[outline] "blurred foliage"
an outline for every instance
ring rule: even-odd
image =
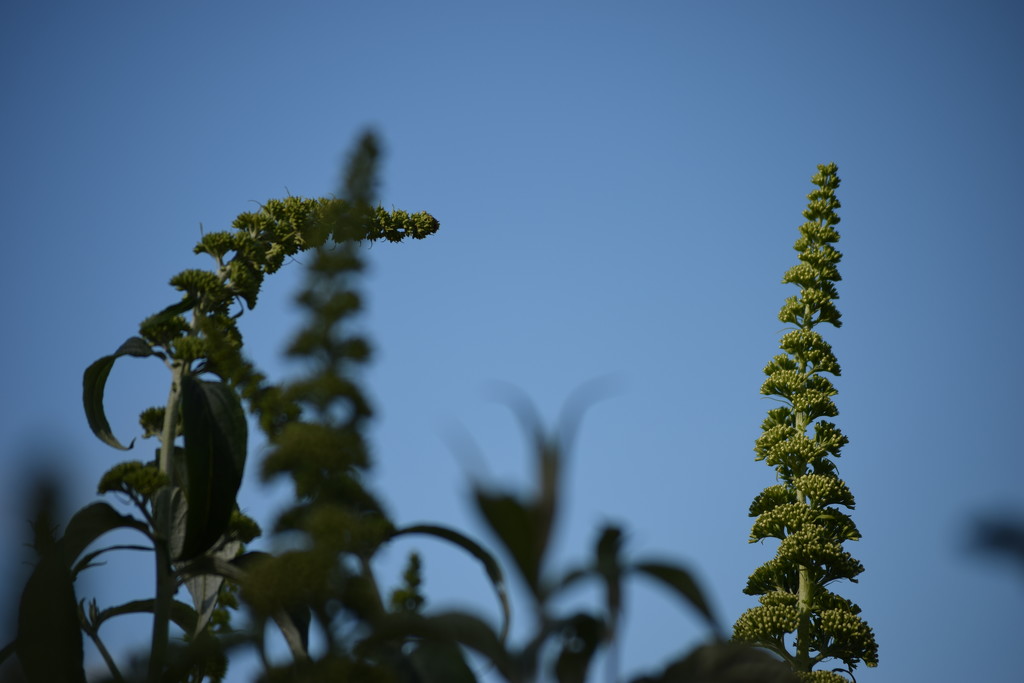
[[[971,541],[973,548],[993,557],[998,557],[1009,561],[1020,570],[1024,572],[1024,519],[1009,518],[1005,515],[989,514],[976,519]]]
[[[271,199],[259,211],[238,216],[231,231],[206,233],[194,250],[212,257],[216,270],[187,269],[170,280],[181,297],[142,322],[138,334],[85,369],[82,401],[93,434],[115,449],[130,450],[113,434],[103,409],[106,381],[116,362],[125,356],[162,360],[171,374],[167,403],[141,411],[142,437],[157,440],[153,461],[132,460],[114,465],[100,480],[99,492],[117,497],[128,514],[105,502],[94,502],[74,514],[60,533],[50,505],[37,506],[34,547],[39,559],[21,596],[16,641],[0,652],[0,661],[14,654],[26,681],[83,681],[82,659],[85,636],[104,658],[110,681],[190,682],[223,680],[235,652],[256,651],[264,665],[259,681],[341,681],[413,683],[456,683],[498,676],[509,682],[587,680],[602,660],[609,680],[622,680],[615,655],[625,589],[634,576],[654,581],[695,612],[709,632],[708,643],[690,652],[669,653],[664,670],[630,680],[647,683],[794,681],[790,667],[762,650],[727,641],[706,597],[687,570],[670,562],[628,557],[621,528],[601,528],[589,557],[564,572],[550,565],[550,543],[559,512],[564,442],[546,431],[524,403],[514,406],[531,440],[537,475],[533,491],[474,489],[472,500],[512,570],[529,590],[536,630],[518,644],[508,638],[511,611],[504,570],[493,553],[461,531],[432,523],[397,528],[365,481],[371,461],[365,437],[373,411],[358,380],[371,348],[350,323],[363,306],[358,286],[362,263],[358,244],[367,240],[422,239],[440,227],[430,214],[386,211],[371,204],[378,156],[374,137],[365,136],[351,157],[342,199]],[[423,589],[421,558],[412,553],[400,586],[381,588],[371,566],[376,553],[393,539],[423,534],[451,543],[478,562],[493,586],[503,617],[496,625],[466,611],[432,612]],[[308,252],[305,285],[297,300],[305,319],[286,352],[304,367],[304,375],[275,385],[245,357],[237,319],[256,305],[263,281],[299,252]],[[290,479],[295,496],[270,530],[282,551],[272,554],[247,548],[262,530],[237,508],[237,494],[246,465],[249,416],[258,423],[270,446],[259,470],[264,480]],[[128,549],[151,552],[155,567],[154,597],[108,606],[78,597],[76,578],[110,552]],[[117,663],[99,633],[103,623],[120,615],[152,614],[151,648],[136,660]],[[552,606],[582,581],[598,585],[605,598],[600,604],[566,614]],[[265,638],[271,622],[287,645],[291,657],[270,661]],[[135,532],[140,543],[92,548],[97,539],[115,530]],[[810,482],[805,488],[828,502],[843,494]],[[325,641],[312,654],[308,645],[313,630]]]

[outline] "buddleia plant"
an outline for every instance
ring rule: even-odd
[[[765,648],[787,661],[804,681],[845,682],[858,664],[877,666],[877,645],[870,626],[860,617],[860,607],[830,590],[838,580],[856,581],[864,566],[843,548],[847,541],[860,540],[860,534],[847,511],[854,508],[854,497],[835,465],[848,439],[830,419],[839,415],[833,398],[838,392],[828,376],[840,376],[840,364],[817,328],[824,325],[841,326],[841,316],[836,306],[841,254],[833,245],[839,240],[836,190],[840,184],[835,163],[821,166],[811,180],[814,185],[794,249],[799,253],[799,263],[786,272],[781,282],[795,284],[801,292],[786,299],[778,318],[790,327],[779,341],[782,352],[767,364],[761,393],[782,404],[770,410],[755,445],[756,459],[775,469],[777,483],[763,490],[750,505],[749,515],[756,518],[749,542],[779,539],[776,555],[752,573],[743,592],[758,597],[760,605],[746,611],[734,625],[733,639]]]

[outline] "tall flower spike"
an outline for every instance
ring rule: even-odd
[[[851,675],[857,665],[877,666],[877,645],[870,627],[859,617],[860,607],[825,588],[834,581],[845,578],[855,582],[864,567],[843,548],[844,542],[861,538],[851,518],[837,507],[854,508],[854,497],[845,483],[838,478],[834,460],[848,440],[836,425],[823,419],[838,415],[835,386],[822,373],[838,376],[841,370],[830,346],[814,328],[825,322],[839,328],[842,318],[834,303],[838,296],[835,284],[841,279],[837,266],[843,255],[832,245],[839,240],[836,190],[840,183],[835,164],[821,165],[810,181],[814,184],[795,247],[800,262],[785,273],[782,282],[798,285],[800,293],[785,300],[778,319],[794,327],[779,342],[783,352],[768,363],[761,392],[783,403],[770,411],[755,446],[756,457],[775,469],[778,482],[754,498],[749,515],[757,518],[751,532],[750,543],[773,537],[780,540],[775,557],[757,569],[750,577],[744,592],[759,597],[760,605],[746,611],[735,623],[733,639],[767,648],[791,664],[803,680],[816,683],[849,682],[837,672],[837,659]]]

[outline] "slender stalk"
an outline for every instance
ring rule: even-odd
[[[97,629],[89,628],[84,629],[99,651],[104,660],[107,665],[113,680],[118,683],[126,683],[111,655],[100,638]]]
[[[160,471],[167,475],[170,486],[177,485],[173,478],[174,473],[171,462],[176,434],[177,416],[181,393],[181,383],[185,373],[185,364],[180,361],[176,361],[173,366],[171,386],[165,409],[158,464]]]
[[[154,622],[152,636],[152,645],[150,655],[147,680],[151,683],[160,683],[169,637],[170,608],[176,588],[175,578],[171,567],[168,546],[165,539],[157,537],[155,541],[156,561],[156,596],[154,604]]]
[[[151,683],[158,683],[161,677],[169,639],[169,628],[171,605],[177,588],[171,562],[168,540],[158,529],[154,537],[156,583],[156,592],[154,604],[154,620],[147,680]],[[186,364],[179,361],[174,364],[171,386],[165,410],[158,465],[161,472],[167,475],[170,487],[175,487],[174,472],[171,462],[177,430],[177,416],[181,393],[181,385],[186,369]]]

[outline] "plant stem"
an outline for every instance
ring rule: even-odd
[[[172,487],[176,485],[173,469],[171,465],[171,458],[177,433],[177,416],[181,393],[181,383],[185,373],[185,364],[180,361],[176,361],[173,366],[171,387],[165,409],[158,465],[160,471],[167,475],[169,483]]]
[[[798,614],[799,620],[798,624],[794,668],[798,671],[810,672],[811,668],[809,649],[809,643],[811,632],[811,583],[808,566],[800,565],[799,570],[798,605]]]
[[[171,604],[176,588],[175,578],[172,567],[168,541],[160,531],[160,520],[157,521],[154,543],[156,570],[156,593],[154,605],[154,620],[147,680],[151,683],[159,683],[162,673],[169,637],[169,627]],[[177,416],[181,393],[181,383],[186,371],[186,364],[178,360],[173,367],[171,386],[165,410],[158,465],[161,472],[165,474],[172,489],[177,484],[174,480],[174,468],[170,465],[177,433]]]
[[[154,622],[152,636],[152,644],[149,661],[148,678],[149,683],[160,683],[169,637],[170,608],[176,588],[175,579],[171,566],[167,542],[164,538],[157,537],[154,544],[156,553],[156,596],[154,604]]]
[[[124,679],[111,655],[99,637],[97,629],[91,627],[83,628],[96,646],[107,665],[113,679],[117,683],[125,683]]]
[[[810,672],[811,668],[809,640],[811,635],[812,585],[809,569],[806,565],[800,564],[798,570],[798,622],[794,668],[798,671]],[[796,412],[795,417],[796,428],[799,434],[805,435],[808,425],[807,416],[802,412]],[[800,359],[800,373],[807,377],[807,361]],[[797,490],[797,499],[802,503],[807,503],[806,497],[801,491]],[[810,328],[805,324],[805,329]]]

